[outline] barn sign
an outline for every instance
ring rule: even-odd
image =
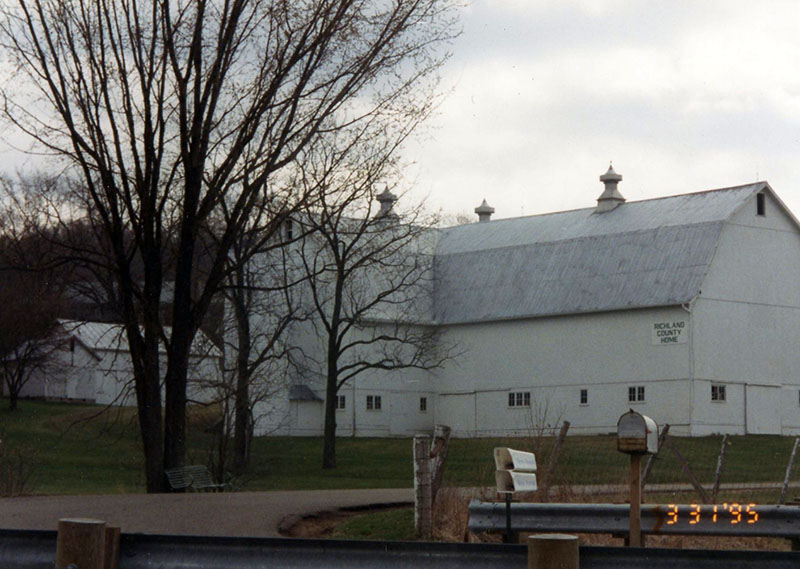
[[[660,321],[654,322],[651,331],[652,345],[664,345],[683,344],[688,341],[688,324],[686,320],[672,320],[670,321]]]

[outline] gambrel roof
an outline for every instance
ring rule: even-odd
[[[711,263],[725,222],[755,194],[766,189],[774,196],[766,181],[742,186],[626,203],[612,210],[600,213],[594,208],[463,225],[442,230],[436,247],[434,304],[435,320],[441,325],[685,304],[696,297]]]

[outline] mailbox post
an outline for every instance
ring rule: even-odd
[[[646,454],[655,454],[658,450],[658,427],[652,419],[631,410],[619,418],[617,428],[617,443],[618,451],[631,455],[630,498],[630,515],[629,546],[642,547],[641,522],[641,455]]]
[[[506,511],[506,532],[503,540],[508,543],[511,539],[511,502],[512,494],[519,491],[533,491],[537,490],[536,476],[535,472],[537,468],[534,454],[503,447],[498,447],[493,450],[496,467],[496,480],[497,492],[505,495]]]

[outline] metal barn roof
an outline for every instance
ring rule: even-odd
[[[595,208],[464,225],[443,230],[437,245],[435,260],[435,318],[439,323],[446,324],[592,312],[679,304],[691,301],[697,294],[713,257],[724,222],[755,193],[769,187],[765,182],[730,188],[627,203],[611,211],[598,213]]]
[[[108,351],[115,352],[128,352],[128,339],[122,324],[86,321],[58,320],[62,327],[67,334],[77,339],[91,350],[102,352]],[[202,331],[198,331],[192,344],[190,355],[204,357],[221,357],[221,352]],[[160,346],[160,353],[165,353],[164,347]],[[170,335],[170,329],[166,328],[166,333]]]

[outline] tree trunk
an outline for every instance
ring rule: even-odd
[[[172,333],[168,349],[168,363],[165,378],[165,419],[164,442],[164,468],[182,467],[185,461],[186,445],[186,418],[188,362],[192,343],[199,323],[194,320],[192,283],[195,275],[194,264],[198,197],[201,186],[201,160],[188,162],[185,169],[183,216],[181,221],[175,272],[172,314]]]
[[[237,474],[241,474],[248,468],[250,455],[251,419],[249,391],[249,379],[246,369],[237,369],[237,384],[235,397],[234,422],[234,469]]]
[[[246,304],[243,291],[237,291],[234,297],[237,338],[238,345],[237,349],[236,384],[234,407],[234,470],[237,474],[241,474],[249,467],[251,427],[250,394],[250,369],[249,364],[250,358],[251,338],[249,324],[249,317],[246,310]],[[243,282],[243,276],[238,279]]]
[[[114,263],[120,275],[122,310],[134,371],[139,421],[145,460],[146,487],[148,493],[166,492],[168,487],[164,473],[164,429],[161,384],[161,296],[162,292],[161,245],[156,236],[154,212],[149,206],[142,213],[143,222],[146,227],[141,254],[144,268],[144,285],[140,302],[132,284],[136,279],[132,273],[126,250],[124,235],[126,230],[121,220],[117,220],[107,227],[114,250]]]
[[[339,328],[342,308],[343,288],[343,282],[342,271],[337,271],[337,275],[329,326],[327,332],[327,375],[325,405],[323,463],[323,469],[332,469],[336,467],[336,397],[339,387],[338,383],[339,375],[338,364],[340,355],[339,334]]]
[[[336,468],[336,402],[336,382],[329,379],[326,391],[325,410],[324,433],[323,464],[323,469],[331,469]]]
[[[336,352],[331,352],[331,345],[335,343],[335,335],[329,335],[329,350],[327,379],[325,403],[323,459],[323,469],[331,469],[336,468],[336,397],[338,390],[338,374],[336,358],[331,355]]]
[[[19,384],[16,378],[17,370],[9,371],[4,365],[3,367],[7,369],[0,369],[0,396],[2,396],[3,388],[4,384],[8,391],[8,407],[9,411],[15,411],[18,406],[17,402],[20,389]]]
[[[145,317],[145,331],[143,339],[137,327],[127,330],[128,341],[131,351],[131,357],[134,368],[137,409],[145,463],[146,488],[148,493],[157,493],[166,491],[166,483],[163,471],[163,435],[162,408],[160,383],[159,339],[152,322],[153,313],[148,313]]]
[[[164,468],[170,468],[183,466],[185,461],[186,445],[186,423],[188,348],[183,341],[176,341],[177,330],[173,330],[173,343],[169,365],[165,378],[166,392],[165,402],[164,455]]]
[[[164,452],[164,468],[171,468],[183,466],[185,462],[186,446],[186,417],[188,364],[194,332],[187,310],[182,312],[176,309],[172,329],[172,335],[170,345],[168,349],[168,362],[165,378]],[[178,302],[179,289],[176,278],[176,306],[182,304],[188,304],[188,301]],[[187,288],[185,295],[189,294]]]
[[[163,450],[161,406],[159,400],[158,404],[138,404],[138,412],[145,464],[146,489],[148,493],[157,493],[164,492],[166,488],[163,471]]]
[[[146,366],[140,373],[135,382],[137,399],[137,409],[145,463],[146,488],[148,493],[155,493],[164,492],[166,488],[163,471],[163,445],[162,412],[158,366],[157,360],[154,366]]]
[[[3,380],[8,390],[9,407],[9,411],[14,411],[18,409],[19,394],[29,379],[32,372],[27,366],[27,364],[19,363],[8,370],[0,370],[0,395],[2,395]]]
[[[16,390],[11,390],[10,388],[9,393],[9,408],[8,406],[9,411],[13,411],[17,410],[18,406],[18,394]]]

